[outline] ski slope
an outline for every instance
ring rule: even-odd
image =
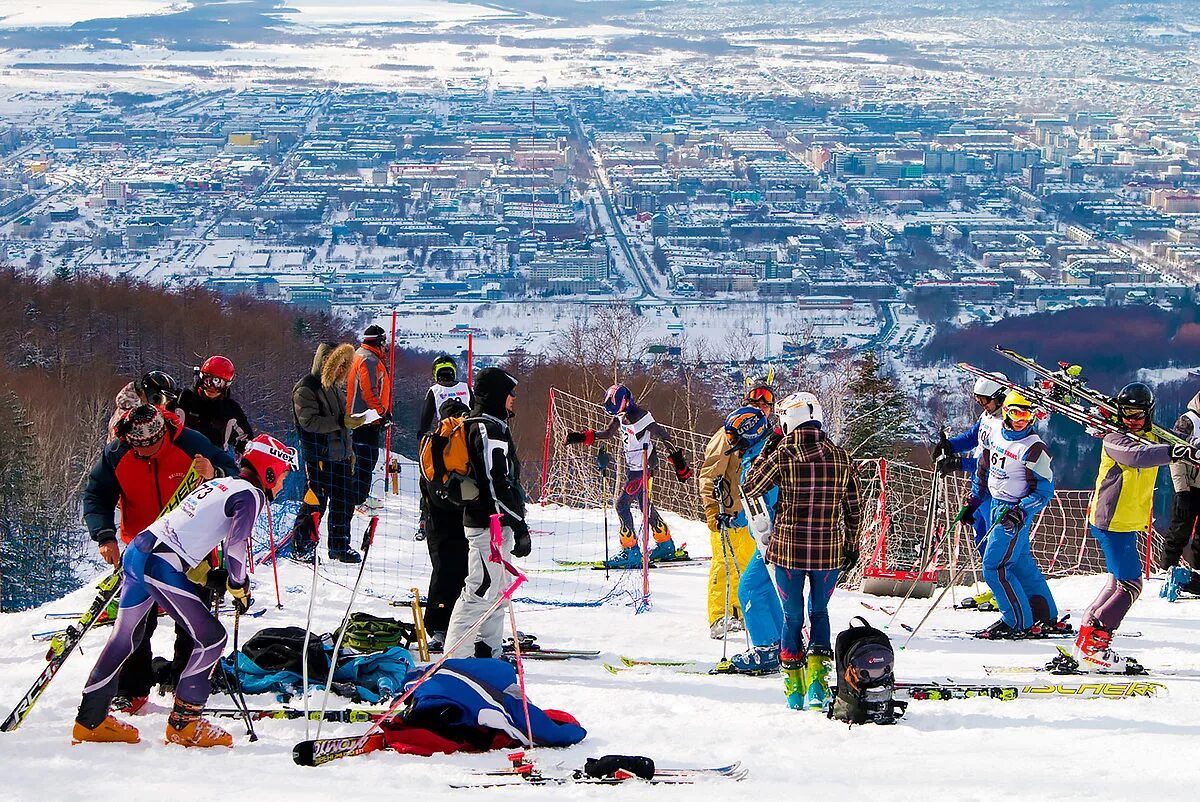
[[[150,800],[236,797],[254,799],[408,798],[422,800],[497,798],[663,800],[854,798],[943,800],[1173,798],[1195,783],[1191,754],[1200,731],[1200,680],[1163,677],[1171,696],[1151,699],[1034,699],[1003,702],[989,699],[913,702],[898,726],[846,728],[816,713],[787,710],[780,678],[709,676],[653,667],[610,675],[601,666],[621,655],[719,660],[722,646],[709,638],[704,605],[707,563],[653,572],[653,609],[640,615],[621,600],[598,607],[517,606],[518,624],[548,647],[601,649],[596,661],[527,662],[529,696],[536,704],[571,711],[590,732],[585,742],[566,750],[533,750],[547,773],[577,767],[589,756],[613,753],[650,755],[662,765],[715,765],[741,760],[751,775],[737,787],[717,778],[689,786],[559,787],[455,791],[448,784],[469,782],[471,770],[506,766],[503,753],[418,758],[384,751],[315,768],[297,768],[290,758],[292,744],[305,737],[305,721],[256,721],[260,741],[250,744],[238,720],[218,720],[237,737],[234,750],[186,750],[160,742],[171,700],[153,696],[147,713],[130,718],[144,736],[140,745],[70,745],[70,730],[80,690],[108,629],[91,631],[16,733],[0,734],[4,771],[0,800]],[[897,657],[897,678],[1017,682],[1013,675],[987,678],[981,666],[1040,664],[1053,653],[1052,642],[989,642],[917,636]],[[1200,669],[1200,601],[1167,603],[1156,596],[1160,583],[1152,580],[1124,626],[1142,637],[1116,639],[1116,648],[1135,654],[1146,666]],[[44,613],[83,610],[93,594],[89,587],[36,610],[0,615],[0,704],[5,715],[41,669],[45,644],[32,641],[29,634],[56,626]],[[311,568],[284,560],[278,568],[284,609],[276,609],[270,567],[260,565],[254,578],[256,606],[268,609],[261,618],[243,620],[243,640],[261,627],[304,624]],[[857,614],[882,627],[889,617],[859,603],[895,605],[898,601],[838,591],[830,604],[835,632]],[[339,581],[320,580],[315,632],[335,629],[350,595]],[[1051,582],[1061,608],[1080,613],[1102,582],[1101,577],[1078,577]],[[380,538],[412,542],[408,503],[389,500]],[[982,628],[995,614],[943,609],[925,625],[932,629]],[[687,540],[694,556],[707,551],[704,525],[670,519],[677,538]],[[889,630],[898,649],[907,636],[899,622],[917,623],[930,601],[913,600]],[[562,513],[533,508],[533,529],[552,532]],[[381,599],[367,597],[356,608],[384,615],[404,615]],[[322,737],[359,734],[366,725],[325,723]],[[163,624],[155,635],[155,654],[170,654],[173,627]],[[247,697],[251,707],[275,706],[272,697]],[[544,551],[535,549],[533,567],[546,570]],[[397,552],[380,549],[370,559],[394,559]],[[731,637],[730,651],[740,650],[745,642]],[[211,703],[226,707],[230,700],[216,695]],[[422,576],[425,564],[404,568]]]

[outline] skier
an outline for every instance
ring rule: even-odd
[[[459,642],[512,582],[502,562],[492,562],[490,519],[493,514],[501,515],[502,541],[499,547],[501,559],[507,560],[508,553],[521,559],[531,552],[531,540],[525,517],[525,495],[520,483],[520,466],[508,421],[513,415],[517,378],[494,366],[480,371],[476,379],[471,421],[466,433],[470,464],[479,488],[479,498],[463,507],[462,517],[469,553],[467,581],[450,617],[445,642],[447,646]],[[504,609],[497,607],[479,627],[473,644],[464,642],[452,656],[501,657]]]
[[[643,560],[630,507],[636,501],[648,521],[656,543],[648,558],[652,561],[680,559],[687,556],[678,552],[666,522],[662,520],[649,497],[651,474],[657,464],[657,454],[653,438],[661,440],[668,451],[668,458],[680,482],[687,482],[692,476],[692,470],[687,465],[681,450],[674,446],[666,429],[656,422],[650,412],[638,406],[631,391],[625,385],[615,384],[607,390],[603,403],[605,411],[614,418],[604,431],[589,430],[567,433],[566,445],[581,444],[590,446],[597,440],[610,439],[619,433],[623,439],[623,449],[626,466],[626,483],[614,506],[621,522],[620,537],[622,551],[605,563],[609,568],[639,568]]]
[[[777,407],[784,438],[775,449],[755,462],[746,477],[742,492],[751,510],[761,506],[759,499],[776,486],[780,494],[764,560],[771,564],[783,611],[780,657],[788,706],[793,709],[824,706],[829,699],[828,677],[832,655],[828,603],[841,571],[849,571],[858,563],[861,490],[854,464],[847,451],[832,443],[822,429],[823,409],[814,394],[800,391],[784,399]],[[807,659],[803,633],[806,580],[808,587],[808,613],[811,631]]]
[[[981,638],[994,639],[1036,636],[1052,631],[1068,631],[1069,625],[1058,621],[1057,607],[1046,581],[1032,554],[1030,531],[1036,515],[1052,500],[1055,491],[1050,455],[1045,444],[1036,433],[1035,415],[1030,401],[1015,390],[1007,393],[1002,408],[1001,427],[980,427],[977,482],[990,498],[988,527],[983,552],[983,575],[998,604],[1002,618],[976,635]]]
[[[746,393],[744,399],[745,405],[757,408],[770,421],[773,415],[776,397],[775,391],[769,384],[756,383]]]
[[[137,380],[128,383],[120,390],[115,398],[115,409],[109,421],[108,428],[110,441],[117,439],[116,426],[125,413],[142,404],[151,404],[166,412],[174,413],[182,425],[184,416],[177,406],[179,393],[178,386],[174,378],[162,371],[149,371]]]
[[[348,378],[346,412],[356,417],[365,416],[370,419],[352,430],[352,437],[354,458],[353,491],[352,499],[355,505],[364,505],[364,512],[378,509],[382,503],[377,499],[369,499],[373,473],[378,461],[383,430],[391,422],[392,389],[384,355],[388,337],[379,325],[370,325],[364,330],[360,346],[355,354]]]
[[[363,417],[347,415],[345,409],[346,395],[344,386],[354,354],[354,347],[349,344],[322,343],[315,353],[311,371],[297,382],[292,391],[293,412],[307,479],[307,488],[294,525],[292,537],[293,551],[299,559],[310,559],[314,547],[312,514],[317,512],[324,516],[327,510],[328,552],[331,559],[347,563],[361,563],[361,556],[350,547],[353,507],[353,476],[351,431],[363,422]]]
[[[457,366],[453,359],[447,355],[441,355],[435,359],[432,366],[435,382],[428,390],[419,419],[417,435],[419,439],[426,432],[431,431],[442,418],[440,411],[447,400],[455,399],[469,410],[472,403],[469,385],[457,378]],[[428,515],[428,506],[424,495],[422,495],[419,513],[418,539],[423,539],[426,531]]]
[[[188,427],[201,433],[220,449],[227,450],[231,445],[237,454],[253,436],[252,428],[241,406],[230,395],[235,372],[233,363],[225,356],[215,355],[205,360],[202,365],[194,369],[195,379],[193,388],[185,389],[179,396],[179,406],[186,414],[185,420]]]
[[[1138,673],[1141,667],[1136,660],[1118,654],[1111,649],[1111,638],[1142,591],[1142,566],[1139,545],[1143,533],[1150,521],[1158,467],[1179,460],[1194,460],[1198,450],[1190,445],[1143,444],[1124,433],[1115,432],[1104,436],[1098,477],[1090,504],[1089,531],[1100,544],[1111,577],[1087,610],[1075,643],[1075,655],[1081,669],[1120,673]],[[1155,401],[1152,389],[1144,383],[1135,382],[1125,386],[1115,398],[1116,422],[1123,429],[1151,441],[1159,440],[1152,430]]]
[[[426,512],[423,522],[432,571],[429,582],[428,598],[424,613],[424,622],[428,635],[429,652],[439,653],[443,650],[452,613],[456,603],[464,588],[467,576],[469,551],[461,509],[434,497],[430,494],[423,474],[420,479],[421,500]],[[460,418],[469,414],[470,410],[455,397],[451,397],[439,407],[439,419]]]
[[[210,675],[227,642],[224,629],[195,591],[197,583],[228,589],[239,612],[244,612],[252,604],[247,566],[252,526],[265,503],[281,490],[287,472],[296,466],[295,451],[268,435],[259,435],[245,447],[238,476],[213,479],[198,487],[177,509],[148,525],[132,540],[122,559],[123,574],[118,615],[113,630],[88,678],[73,729],[73,742],[140,742],[138,729],[113,717],[108,711],[116,690],[118,672],[133,655],[145,619],[160,605],[178,624],[194,634],[196,641],[176,689],[174,703],[165,731],[165,742],[190,747],[232,746],[232,736],[200,716],[210,692]],[[227,569],[209,569],[208,554],[219,545],[224,549]]]
[[[1175,492],[1170,519],[1158,565],[1169,572],[1161,594],[1174,602],[1180,591],[1200,595],[1200,542],[1197,538],[1197,525],[1200,520],[1200,468],[1186,462],[1178,461],[1171,464],[1170,471]],[[1186,411],[1175,421],[1174,430],[1195,445],[1200,445],[1200,392],[1188,402]],[[1179,563],[1186,557],[1184,564]]]
[[[121,558],[115,512],[119,505],[121,513],[119,532],[120,543],[128,545],[134,537],[156,520],[186,475],[194,459],[197,473],[204,480],[235,475],[238,467],[225,452],[221,452],[199,433],[182,427],[173,413],[145,404],[128,411],[116,426],[118,438],[105,446],[88,476],[82,496],[83,520],[105,563],[117,567]],[[153,680],[151,637],[157,626],[157,615],[151,610],[133,645],[134,651],[121,676],[118,691],[120,707],[134,713],[146,703]],[[174,673],[181,669],[191,648],[191,637],[185,627],[176,626]]]

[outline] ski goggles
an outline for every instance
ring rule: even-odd
[[[745,400],[752,404],[756,404],[760,403],[770,405],[774,405],[776,399],[774,391],[768,387],[755,387],[747,392]]]
[[[1026,422],[1030,421],[1035,417],[1035,413],[1031,408],[1022,406],[1009,406],[1004,408],[1004,414],[1007,419],[1017,422]]]
[[[228,380],[218,377],[204,374],[201,378],[201,385],[207,388],[220,391],[229,387],[232,382]]]
[[[1119,409],[1119,415],[1122,419],[1138,421],[1147,419],[1147,410],[1130,408]]]

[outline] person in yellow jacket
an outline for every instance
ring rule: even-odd
[[[713,557],[710,564],[707,606],[711,638],[720,639],[728,632],[743,629],[742,613],[737,594],[740,578],[755,550],[755,543],[749,532],[739,491],[743,455],[750,446],[765,438],[770,429],[769,419],[757,407],[743,406],[729,414],[722,427],[710,438],[699,474],[699,488],[709,530]]]
[[[1141,593],[1143,569],[1140,546],[1150,519],[1158,468],[1173,460],[1188,459],[1194,451],[1190,446],[1147,444],[1143,440],[1158,441],[1153,429],[1154,396],[1149,386],[1136,381],[1123,388],[1116,398],[1117,424],[1140,439],[1121,433],[1110,433],[1104,437],[1099,471],[1090,505],[1089,530],[1102,549],[1111,577],[1085,613],[1075,645],[1075,656],[1082,670],[1124,673],[1140,673],[1141,666],[1131,658],[1119,655],[1110,648],[1113,634]]]

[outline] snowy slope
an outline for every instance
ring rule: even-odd
[[[193,799],[229,794],[254,799],[328,799],[351,792],[358,798],[465,799],[491,798],[720,799],[732,795],[763,800],[842,797],[980,800],[1015,799],[1155,798],[1194,783],[1189,736],[1200,736],[1200,681],[1170,678],[1168,699],[914,702],[899,726],[846,728],[815,714],[787,710],[778,678],[715,677],[652,669],[609,675],[600,665],[621,655],[718,659],[722,644],[708,638],[703,602],[707,569],[703,564],[654,572],[652,611],[640,615],[620,600],[598,608],[519,605],[519,627],[537,634],[544,645],[602,649],[601,660],[527,664],[530,698],[540,705],[569,710],[589,729],[587,741],[567,751],[540,750],[534,755],[547,766],[580,766],[587,757],[607,753],[647,754],[665,765],[713,765],[741,759],[751,778],[735,788],[714,780],[691,786],[588,787],[486,791],[451,790],[447,783],[467,781],[469,770],[504,766],[503,754],[418,758],[385,752],[342,761],[316,769],[298,769],[290,759],[291,746],[305,735],[304,721],[258,721],[259,742],[250,745],[233,719],[220,722],[239,737],[234,751],[197,752],[161,744],[169,699],[154,698],[152,712],[132,718],[144,734],[141,745],[69,745],[69,731],[83,682],[107,630],[90,633],[18,732],[0,735],[5,775],[0,800]],[[1144,637],[1118,639],[1118,647],[1134,653],[1147,665],[1200,668],[1200,602],[1167,603],[1159,599],[1153,580],[1125,625]],[[1053,649],[1047,644],[939,640],[917,637],[898,657],[899,679],[986,679],[982,665],[1041,663]],[[87,588],[38,610],[0,616],[0,701],[5,713],[39,672],[45,645],[31,641],[30,633],[55,626],[43,613],[82,609],[92,595]],[[284,609],[276,610],[270,570],[260,566],[254,580],[257,604],[268,608],[264,617],[244,621],[243,638],[260,627],[303,623],[311,571],[286,561],[279,567]],[[401,559],[398,543],[409,543],[412,567],[390,566],[422,574],[421,543],[411,543],[411,505],[392,499],[373,561]],[[332,631],[345,608],[349,590],[324,579],[319,586],[317,631]],[[1081,611],[1100,585],[1099,576],[1052,582],[1061,607]],[[863,608],[860,593],[837,592],[832,605],[835,630],[856,614],[883,625],[888,616]],[[928,628],[978,628],[993,620],[990,614],[942,609],[931,618]],[[693,554],[706,550],[704,526],[672,519],[676,536],[690,541]],[[537,510],[532,524],[547,544],[564,513]],[[930,602],[911,601],[899,618],[915,625]],[[322,736],[360,733],[365,725],[325,724]],[[159,626],[154,652],[169,653],[173,628]],[[368,598],[358,607],[379,614],[397,614],[383,600]],[[544,545],[534,553],[533,565],[548,568]],[[897,623],[890,630],[899,647],[906,635]],[[265,697],[250,700],[251,707],[274,704]]]

